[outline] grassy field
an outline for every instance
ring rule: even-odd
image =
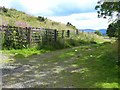
[[[75,27],[71,26],[66,26],[65,24],[58,22],[56,22],[52,20],[45,18],[47,17],[42,17],[42,16],[40,17],[44,18],[44,21],[40,21],[38,18],[38,17],[33,16],[21,11],[19,11],[15,9],[11,9],[5,8],[7,9],[6,13],[5,11],[0,12],[0,16],[2,19],[2,23],[0,23],[0,25],[9,25],[13,26],[26,27],[35,27],[46,28],[51,29],[66,30],[72,30],[76,29]]]
[[[117,64],[118,58],[117,53],[117,43],[109,44],[111,43],[104,43],[102,44],[82,45],[77,47],[73,47],[71,48],[53,51],[48,52],[44,52],[44,54],[39,54],[41,53],[37,51],[31,50],[31,54],[27,51],[23,53],[22,51],[20,55],[18,54],[14,54],[14,55],[12,59],[14,60],[12,62],[11,59],[8,60],[9,62],[8,66],[12,66],[16,68],[10,70],[14,72],[15,73],[5,72],[9,75],[3,74],[3,87],[15,87],[21,85],[20,87],[37,87],[35,88],[41,87],[45,88],[50,87],[54,88],[56,87],[81,88],[117,88],[119,87],[118,80],[118,72],[119,68]],[[17,52],[12,51],[8,53],[15,53]],[[16,70],[17,67],[19,67],[19,70]],[[26,57],[22,57],[26,55],[28,56]],[[30,80],[34,80],[31,83]],[[9,82],[6,81],[10,80],[9,81]],[[4,74],[4,69],[3,72]]]

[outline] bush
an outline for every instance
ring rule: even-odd
[[[11,17],[11,15],[7,13],[5,15],[9,17]]]
[[[100,36],[102,36],[102,33],[100,31],[96,30],[95,33],[96,34]]]
[[[93,41],[89,42],[92,44],[97,44],[97,42]]]
[[[6,13],[7,13],[8,9],[3,6],[4,7],[0,7],[0,10]]]
[[[79,41],[78,40],[74,38],[71,38],[66,41],[69,45],[70,46],[78,46],[79,45]]]
[[[37,19],[41,22],[45,21],[45,18],[40,16],[39,15]]]

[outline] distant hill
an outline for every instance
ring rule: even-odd
[[[81,32],[87,32],[94,33],[96,31],[92,29],[80,29]]]
[[[0,7],[0,12],[1,10],[0,15],[1,18],[2,16],[2,23],[0,23],[0,25],[9,25],[13,26],[26,27],[38,27],[51,29],[66,30],[72,30],[76,29],[76,27],[72,25],[67,25],[66,23],[66,25],[62,23],[53,21],[54,20],[47,19],[46,17],[40,16],[36,17],[25,13],[26,12],[19,11],[15,9],[9,9],[4,7]]]
[[[86,32],[93,33],[97,30],[91,29],[78,29],[82,32]],[[99,29],[100,32],[104,35],[106,35],[106,29]]]

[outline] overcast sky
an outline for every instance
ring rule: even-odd
[[[65,23],[70,22],[79,29],[106,29],[108,25],[108,21],[107,19],[97,18],[97,14],[95,9],[94,9],[96,4],[98,0],[0,0],[0,6],[4,6],[10,8],[14,8],[18,10],[23,11],[29,14],[36,16],[43,16],[48,18],[49,19],[60,22]]]

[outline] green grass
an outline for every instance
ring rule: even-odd
[[[40,54],[51,51],[49,50],[47,50],[43,49],[39,50],[35,48],[30,48],[26,49],[20,49],[14,50],[16,49],[6,50],[2,50],[2,53],[6,53],[7,55],[11,55],[12,54],[16,57],[21,58],[28,57],[32,55],[36,55]]]
[[[76,51],[69,51],[67,54],[66,52],[61,55],[60,57],[61,58],[61,56],[65,56],[66,57],[62,57],[62,60],[67,60],[71,58],[72,57],[77,57],[74,60],[74,64],[71,65],[73,65],[79,68],[79,69],[77,70],[69,71],[65,71],[63,72],[64,76],[64,80],[63,83],[65,80],[67,86],[67,84],[70,82],[66,82],[70,80],[73,85],[73,86],[78,87],[90,87],[109,88],[118,88],[118,69],[119,69],[117,65],[117,60],[118,62],[117,55],[117,49],[115,44],[111,45],[107,45],[99,46],[100,45],[87,46],[80,48],[81,47],[74,49],[77,50],[76,54],[72,55],[74,54],[72,53]],[[70,74],[70,77],[66,76],[69,74]],[[68,57],[68,59],[65,58]],[[79,67],[80,67],[82,68],[80,69]],[[112,48],[111,50],[109,49]],[[82,81],[81,79],[82,77]]]
[[[6,9],[9,11],[5,12],[0,12],[0,17],[2,17],[2,23],[0,23],[0,25],[3,24],[4,25],[8,25],[8,24],[12,26],[27,27],[31,26],[34,27],[48,28],[51,29],[66,30],[72,30],[77,29],[71,26],[66,26],[65,24],[53,21],[46,18],[45,17],[45,21],[42,21],[42,22],[37,19],[37,17],[33,16],[17,10],[13,9]],[[19,24],[22,23],[22,25]]]
[[[35,60],[35,62],[30,63],[36,68],[38,68],[29,72],[37,74],[36,72],[39,72],[50,71],[54,68],[55,68],[59,78],[55,79],[56,80],[56,84],[55,82],[54,87],[68,87],[87,88],[119,88],[118,77],[118,70],[120,69],[117,64],[118,60],[117,43],[113,42],[115,43],[109,44],[111,43],[104,43],[84,45],[79,46],[61,50],[52,51],[48,53],[45,53],[45,55],[46,56],[42,57],[38,54],[44,53],[42,52],[49,52],[45,50],[28,49],[16,50],[3,50],[4,53],[13,54],[14,54],[14,59],[16,60],[12,63],[21,63],[21,65],[28,64],[31,60]],[[54,77],[50,78],[49,73],[46,78],[47,81],[51,81],[54,80]],[[36,81],[37,80],[42,79],[37,77]],[[48,87],[45,85],[43,85],[43,87]],[[52,83],[49,85],[53,85],[53,83]],[[36,87],[38,87],[37,84]]]
[[[24,59],[33,55],[38,55],[48,52],[50,52],[50,50],[43,49],[39,50],[35,48],[30,48],[26,49],[20,49],[14,50],[16,49],[6,50],[0,50],[1,53],[5,54],[9,57],[12,57],[10,56],[15,57],[11,59],[12,58],[9,58],[5,60],[0,59],[0,64],[4,63],[8,64],[6,63],[13,63],[17,61],[14,59],[14,58]],[[21,60],[23,63],[27,61],[25,61]]]
[[[118,78],[118,70],[120,69],[117,64],[118,58],[117,53],[117,46],[114,42],[114,44],[109,44],[109,43],[107,44],[100,44],[85,46],[81,46],[64,51],[63,52],[63,53],[58,56],[56,56],[49,60],[51,64],[54,63],[61,63],[61,66],[70,67],[73,69],[69,70],[64,70],[59,73],[63,79],[60,80],[59,83],[55,84],[59,86],[59,84],[63,83],[63,86],[66,87],[75,87],[82,88],[86,87],[91,88],[117,88],[119,87]],[[72,58],[73,60],[73,62],[71,64],[70,61]],[[69,63],[64,63],[67,62]],[[62,64],[63,62],[63,66]]]
[[[73,86],[78,87],[87,87],[91,88],[95,87],[104,88],[118,88],[118,69],[119,69],[117,65],[117,60],[118,62],[117,55],[117,49],[115,45],[116,44],[111,45],[96,46],[92,46],[81,48],[76,48],[77,51],[75,55],[73,56],[72,55],[73,51],[69,52],[71,51],[67,52],[72,54],[70,54],[62,53],[64,54],[60,56],[67,55],[69,60],[70,57],[76,57],[74,60],[74,64],[72,64],[80,69],[77,70],[69,71],[65,71],[63,72],[64,76],[64,81],[69,81],[70,78],[70,80],[73,85]],[[68,83],[70,84],[69,82],[66,82],[66,86]],[[61,58],[64,60],[65,57]],[[69,77],[66,75],[70,74]],[[67,60],[66,58],[65,60]]]

